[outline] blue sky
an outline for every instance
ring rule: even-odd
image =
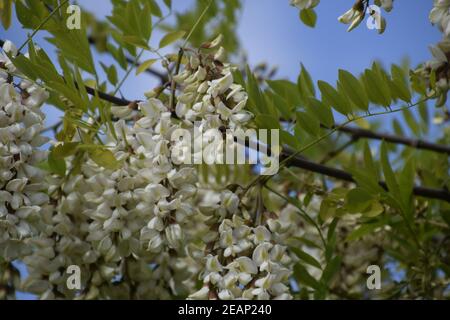
[[[364,24],[350,33],[346,32],[346,26],[337,21],[337,17],[351,7],[353,0],[322,0],[317,8],[318,18],[317,26],[313,29],[305,26],[299,21],[298,10],[288,5],[288,0],[246,0],[239,33],[252,62],[265,61],[278,65],[280,69],[279,75],[295,79],[299,70],[299,64],[303,63],[311,73],[314,78],[329,81],[335,81],[339,67],[357,73],[369,66],[374,59],[379,59],[387,64],[400,62],[403,57],[409,56],[413,64],[425,61],[429,58],[428,45],[437,42],[440,38],[438,30],[432,26],[428,19],[428,14],[432,6],[432,0],[395,0],[394,10],[389,13],[382,12],[387,20],[387,28],[384,34],[380,35],[374,30],[367,29]]]
[[[238,32],[243,48],[248,56],[250,64],[254,65],[260,62],[266,62],[270,65],[278,67],[277,77],[295,80],[300,69],[300,63],[304,64],[315,80],[335,81],[339,67],[355,73],[363,71],[375,59],[381,60],[384,64],[399,63],[405,57],[409,57],[413,66],[430,58],[428,46],[440,40],[439,31],[428,22],[428,14],[432,6],[432,0],[396,0],[392,13],[384,13],[388,26],[384,35],[378,35],[376,31],[367,29],[364,23],[358,28],[350,33],[346,32],[346,26],[337,21],[337,17],[350,8],[354,0],[322,0],[317,8],[318,20],[316,28],[308,28],[300,22],[297,9],[289,5],[289,0],[244,0]],[[158,84],[156,80],[146,75],[135,77],[133,72],[122,88],[123,95],[130,99],[139,99],[143,97],[143,93]],[[109,0],[78,0],[82,7],[96,14],[100,19],[104,19],[110,12],[111,6]],[[26,30],[21,30],[18,22],[14,20],[13,27],[0,37],[7,38],[20,45],[26,38]],[[194,0],[173,0],[173,5],[176,11],[183,11],[192,4]],[[61,114],[50,107],[47,107],[47,123],[51,124],[57,122]],[[41,32],[34,38],[44,49],[48,48],[43,38],[46,34]],[[96,60],[101,59],[108,64],[114,61],[107,55],[97,55]],[[162,35],[155,32],[152,40],[155,45]],[[48,52],[52,58],[52,53]]]
[[[430,58],[428,46],[440,40],[439,31],[428,22],[428,14],[432,5],[432,0],[396,0],[392,13],[384,13],[388,25],[385,34],[380,35],[362,25],[351,33],[346,33],[346,26],[339,23],[336,18],[352,6],[353,0],[323,0],[317,9],[318,17],[317,27],[313,29],[303,26],[298,17],[298,9],[290,6],[288,0],[245,0],[238,31],[243,47],[247,53],[251,64],[266,62],[279,68],[277,76],[293,80],[297,78],[301,62],[309,70],[313,78],[334,82],[339,68],[346,69],[354,73],[362,72],[373,60],[379,59],[386,65],[400,62],[406,55],[414,65]],[[123,95],[131,99],[143,98],[143,92],[152,88],[157,82],[146,75],[136,78],[132,74],[122,88]],[[104,19],[110,12],[109,0],[82,0],[78,2],[85,8],[96,13],[99,18]],[[20,29],[18,22],[14,20],[12,29],[5,31],[0,28],[2,39],[10,39],[19,45],[25,40],[26,31]],[[57,122],[60,114],[50,107],[46,107],[49,125]],[[174,8],[182,11],[191,4],[193,0],[173,0]],[[40,33],[36,38],[37,43],[46,48],[45,42],[42,38],[44,34]],[[111,58],[106,55],[97,57],[108,63],[112,62]],[[18,298],[30,298],[30,296],[21,294]],[[162,35],[155,34],[157,41]]]

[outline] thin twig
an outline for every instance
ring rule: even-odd
[[[349,147],[355,143],[358,139],[357,137],[352,137],[350,140],[338,148],[331,151],[320,161],[319,162],[320,164],[324,164],[337,156]]]
[[[64,0],[66,1],[61,2],[42,22],[38,25],[36,29],[34,29],[30,36],[28,36],[26,41],[19,47],[17,51],[20,52],[33,38],[43,27],[52,17],[60,8],[69,2],[69,0]]]

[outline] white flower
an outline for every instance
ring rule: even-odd
[[[169,245],[169,247],[177,249],[181,244],[183,237],[182,230],[179,224],[170,224],[165,230],[166,237]]]
[[[214,98],[221,94],[225,93],[231,86],[233,83],[233,77],[231,73],[227,73],[225,76],[219,79],[214,80],[209,83],[209,88],[206,92]]]
[[[292,5],[302,10],[305,9],[313,8],[319,4],[320,0],[291,0],[290,3]]]
[[[189,299],[196,300],[204,300],[208,299],[209,291],[209,290],[208,286],[205,286],[196,292],[189,295]]]
[[[357,0],[359,1],[349,10],[338,18],[338,21],[345,24],[350,24],[349,28],[346,30],[349,32],[356,28],[359,24],[363,21],[365,13],[364,12],[364,6],[361,0]]]
[[[394,0],[375,0],[375,4],[382,7],[382,8],[388,12],[392,11],[393,5]]]

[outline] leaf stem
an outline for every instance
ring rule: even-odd
[[[65,0],[59,4],[38,26],[31,34],[23,44],[19,47],[17,51],[20,52],[32,39],[37,33],[39,31],[43,28],[43,27],[59,9],[63,6],[69,2],[69,0]]]

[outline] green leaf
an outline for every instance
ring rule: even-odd
[[[246,69],[247,81],[246,88],[249,98],[248,104],[250,111],[256,115],[262,113],[269,114],[268,109],[265,103],[265,101],[260,90],[258,83],[248,65],[247,64]]]
[[[300,18],[303,23],[308,26],[312,28],[314,28],[316,24],[317,20],[317,15],[314,10],[315,9],[304,9],[300,11]]]
[[[327,241],[331,242],[332,240],[333,242],[333,238],[335,238],[336,233],[335,233],[337,225],[337,224],[339,220],[338,218],[334,218],[330,225],[329,224],[327,235]]]
[[[53,153],[54,149],[49,153],[48,160],[48,165],[51,172],[60,176],[65,176],[66,170],[66,165],[65,160],[60,158],[56,158]]]
[[[145,71],[153,65],[159,59],[148,59],[140,64],[136,70],[136,75],[138,75],[143,72]]]
[[[309,274],[306,268],[299,263],[298,263],[294,265],[294,274],[295,278],[299,283],[312,288],[316,290],[321,290],[322,288],[320,283],[313,277]]]
[[[320,262],[319,262],[313,257],[307,253],[298,248],[292,247],[289,249],[301,260],[308,264],[320,269],[322,268]]]
[[[283,118],[287,120],[292,118],[293,117],[293,113],[292,113],[287,101],[276,93],[268,92],[267,91],[263,94],[269,98],[270,100],[271,98],[272,102],[277,109],[279,113],[283,116]]]
[[[404,109],[402,112],[405,120],[408,126],[411,130],[416,136],[420,135],[420,127],[411,111],[407,109]]]
[[[79,94],[83,102],[82,103],[82,108],[83,110],[87,110],[88,106],[90,106],[90,100],[83,80],[80,71],[76,65],[74,67],[74,71],[75,79],[77,86]]]
[[[385,142],[383,141],[381,145],[381,151],[380,158],[386,183],[390,193],[395,197],[400,194],[400,190],[396,177],[390,164],[388,158],[387,148]]]
[[[15,67],[30,79],[35,80],[38,78],[38,69],[36,69],[33,63],[23,55],[20,55],[14,58],[7,53],[7,55],[13,62]]]
[[[417,74],[413,72],[412,71],[410,76],[411,82],[411,86],[414,91],[423,96],[426,96],[427,94],[427,84],[425,80],[422,76]]]
[[[280,129],[280,124],[277,118],[274,118],[273,116],[265,114],[258,114],[255,118],[255,122],[257,123],[259,128],[268,129]]]
[[[148,1],[150,8],[151,13],[155,16],[160,18],[162,17],[162,13],[161,9],[158,4],[155,0],[150,0],[152,1]]]
[[[327,286],[328,286],[331,281],[335,275],[336,275],[340,268],[342,259],[338,256],[336,256],[328,263],[321,277],[321,282]]]
[[[315,116],[317,120],[319,120],[321,124],[325,125],[328,129],[329,128],[333,127],[334,123],[334,119],[333,114],[331,108],[327,106],[320,101],[316,99],[313,97],[309,97],[307,100],[307,108],[309,108],[309,113]]]
[[[378,201],[372,201],[371,206],[362,212],[362,213],[364,217],[368,217],[370,218],[375,217],[379,215],[384,212],[384,208],[382,204]]]
[[[407,77],[402,68],[396,65],[392,65],[391,68],[391,72],[393,80],[393,86],[395,89],[397,96],[402,100],[408,103],[412,102],[411,101],[412,95],[409,86],[408,87]]]
[[[119,167],[119,163],[112,152],[111,151],[106,149],[96,148],[95,147],[90,150],[89,149],[89,154],[92,160],[100,166],[101,166],[108,169],[114,170],[118,168]]]
[[[311,77],[309,73],[306,69],[302,63],[301,65],[301,71],[298,78],[297,83],[302,98],[304,99],[310,96],[315,96],[315,91],[314,84]]]
[[[0,16],[1,21],[4,28],[6,30],[10,27],[11,23],[12,10],[12,6],[13,0],[4,0],[0,2],[0,7],[1,11]]]
[[[375,72],[371,70],[365,70],[364,77],[363,76],[365,86],[370,100],[374,103],[386,107],[390,106],[391,100],[389,86],[387,86],[385,81]]]
[[[288,103],[289,107],[292,111],[296,107],[300,105],[302,101],[301,96],[296,84],[288,80],[265,80],[269,86],[275,93],[281,97]]]
[[[318,81],[318,86],[321,92],[323,102],[327,105],[333,107],[335,110],[344,115],[347,115],[353,113],[350,107],[344,98],[340,95],[336,89],[326,82],[322,81]]]
[[[428,110],[428,106],[426,102],[427,101],[421,101],[419,104],[418,109],[419,113],[423,123],[424,123],[426,129],[428,129],[429,121],[430,123],[430,118]],[[424,131],[427,132],[427,130]]]
[[[131,55],[135,56],[136,48],[134,47],[139,47],[148,50],[150,49],[148,45],[152,30],[152,14],[149,2],[145,1],[145,2],[137,0],[129,0],[129,1],[114,5],[112,15],[106,18],[119,30],[113,30],[112,36],[119,44],[124,46],[129,51]]]
[[[286,144],[295,150],[300,148],[300,144],[296,137],[295,137],[288,132],[284,130],[280,130],[280,137],[282,144]]]
[[[415,163],[414,158],[409,158],[406,162],[404,168],[401,172],[399,176],[398,181],[399,186],[403,202],[407,207],[411,201],[411,197],[413,193],[414,184],[415,176]]]
[[[150,50],[150,48],[146,42],[139,37],[135,35],[125,35],[121,37],[123,41],[134,46],[148,50]]]
[[[334,216],[335,216],[336,210],[336,206],[334,202],[333,201],[329,201],[325,199],[325,200],[322,201],[320,205],[319,216],[322,221],[325,221]]]
[[[372,176],[374,180],[378,180],[379,176],[377,168],[375,165],[369,145],[365,139],[364,144],[364,156],[365,170]]]
[[[127,63],[123,48],[121,47],[116,48],[115,46],[110,43],[107,43],[106,46],[106,50],[111,54],[114,59],[120,66],[123,70],[126,70],[127,68]]]
[[[356,168],[352,167],[348,167],[347,170],[350,172],[357,183],[357,185],[375,195],[385,192],[385,190],[379,185],[378,180],[379,179],[374,179],[372,174],[365,169]]]
[[[318,120],[312,115],[308,112],[298,112],[296,113],[297,121],[297,125],[298,125],[308,133],[314,137],[318,136],[320,132],[320,124]]]
[[[114,65],[109,66],[109,67],[104,64],[105,63],[100,62],[102,68],[106,74],[109,82],[113,85],[116,85],[118,81],[117,71]]]
[[[336,248],[336,243],[337,237],[335,232],[334,231],[334,227],[333,229],[329,229],[329,231],[327,237],[327,241],[325,251],[325,258],[328,264],[330,261],[330,260],[334,253]],[[337,222],[336,217],[333,221],[334,224],[336,220]]]
[[[395,134],[401,136],[405,135],[404,131],[402,127],[402,126],[398,120],[399,119],[393,119],[392,122],[393,129]]]
[[[360,213],[364,211],[370,207],[372,202],[373,198],[371,194],[365,190],[361,188],[354,188],[348,192],[345,201],[345,207],[348,211],[350,213]]]
[[[339,71],[339,80],[346,94],[349,98],[356,106],[359,110],[367,111],[369,106],[369,100],[366,92],[365,91],[364,87],[360,81],[349,72],[341,69]]]
[[[57,160],[66,158],[67,157],[75,154],[77,150],[77,146],[81,143],[77,142],[65,142],[65,143],[55,146],[52,151],[52,157]]]
[[[346,241],[352,242],[357,240],[371,233],[377,229],[385,225],[384,221],[380,221],[375,223],[365,224],[354,230],[347,236]]]
[[[182,38],[183,38],[186,33],[185,31],[176,31],[167,34],[162,38],[159,44],[159,48],[161,48],[165,47],[174,42]]]
[[[61,52],[64,58],[93,75],[97,74],[96,73],[94,61],[92,56],[91,47],[89,43],[86,28],[86,24],[82,23],[80,29],[67,30],[65,23],[66,19],[69,17],[67,12],[63,10],[60,11],[64,14],[58,22],[59,23],[58,27],[50,31],[52,37],[45,38],[51,43]]]

